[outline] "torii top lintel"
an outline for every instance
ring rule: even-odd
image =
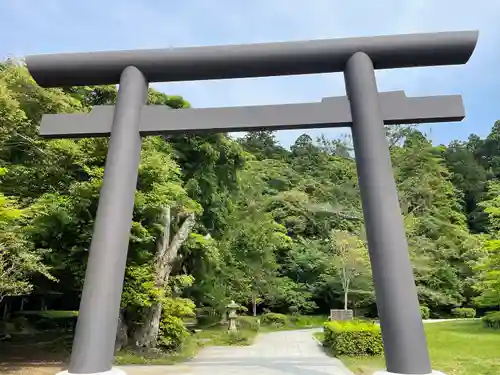
[[[363,51],[372,59],[375,69],[382,69],[465,64],[473,53],[478,39],[478,31],[447,32],[336,39],[240,45],[121,51],[36,55],[28,56],[26,60],[29,71],[38,84],[44,87],[56,87],[86,85],[118,84],[121,72],[128,66],[135,66],[143,73],[149,82],[187,81],[267,76],[292,75],[337,72],[343,71],[347,60],[356,52]]]

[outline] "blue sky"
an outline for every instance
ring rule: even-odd
[[[462,123],[432,125],[422,128],[437,143],[447,143],[454,139],[466,139],[471,132],[485,137],[496,119],[500,119],[500,11],[500,0],[350,0],[312,0],[308,2],[293,0],[255,0],[251,1],[209,0],[184,1],[138,0],[0,0],[0,57],[22,57],[28,54],[213,45],[300,40],[393,34],[477,29],[481,32],[475,53],[467,65],[435,68],[403,69],[377,72],[379,90],[384,91],[404,89],[409,96],[450,94],[463,94],[467,117]],[[322,97],[345,95],[342,74],[333,74],[160,84],[153,87],[170,94],[181,95],[195,107],[210,107],[319,101]],[[284,131],[277,134],[282,145],[289,146],[302,131]],[[307,132],[313,136],[324,133],[330,138],[348,130],[318,130]]]

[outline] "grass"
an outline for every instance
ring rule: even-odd
[[[487,375],[500,374],[500,331],[484,328],[479,320],[459,321],[436,323],[425,325],[425,329],[433,368],[449,375]],[[371,375],[377,370],[385,368],[384,357],[344,357],[340,358],[351,371],[358,375]],[[323,334],[315,334],[316,339],[323,340]]]
[[[224,327],[220,328],[213,328],[202,331],[194,335],[194,339],[197,340],[199,346],[230,346],[228,345],[244,346],[251,345],[255,338],[258,333],[257,331],[247,330],[239,330],[235,333],[232,334],[228,333],[227,328]]]
[[[320,328],[324,326],[324,322],[328,320],[328,316],[317,315],[313,315],[309,316],[305,315],[301,315],[297,316],[288,316],[290,324],[282,326],[272,325],[261,325],[260,330],[261,333],[279,331],[294,330],[314,328]]]

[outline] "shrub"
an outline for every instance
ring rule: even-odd
[[[194,309],[194,303],[189,299],[174,297],[176,298],[168,297],[162,299],[162,316],[161,316],[159,333],[157,342],[160,348],[172,351],[179,349],[187,338],[189,337],[189,333],[186,327],[183,319],[187,318],[191,318],[195,316]]]
[[[297,327],[302,328],[318,327],[322,327],[324,323],[328,320],[328,317],[324,316],[301,315],[297,316],[294,316],[290,317],[291,322]]]
[[[289,320],[287,316],[283,314],[275,313],[268,313],[263,315],[261,320],[262,324],[267,325],[271,325],[279,327],[282,327],[290,324]]]
[[[291,306],[287,309],[289,310],[290,314],[294,315],[298,315],[299,313],[299,308],[296,306]]]
[[[241,345],[239,346],[247,345],[251,344],[252,340],[252,334],[251,336],[248,332],[242,331],[237,331],[235,332],[229,332],[225,334],[225,340],[224,340],[227,345]]]
[[[451,310],[453,316],[457,318],[475,318],[476,314],[476,312],[474,308],[455,308]]]
[[[365,355],[380,355],[383,351],[383,345],[380,327],[374,324],[357,321],[333,321],[324,323],[324,345],[328,348],[332,350],[334,355],[362,356]]]
[[[238,325],[240,329],[247,330],[249,330],[257,332],[260,330],[260,323],[258,319],[259,318],[248,316],[239,316],[237,320]]]
[[[196,309],[196,314],[197,322],[198,326],[203,327],[208,327],[218,325],[222,322],[222,317],[219,312],[214,309],[210,307],[205,307]]]
[[[28,322],[30,326],[36,329],[45,331],[50,330],[72,330],[76,325],[78,315],[78,311],[42,310],[44,311],[21,311],[15,313],[15,319],[22,319]]]
[[[484,326],[488,328],[496,329],[500,329],[500,311],[493,311],[495,312],[490,312],[485,315],[482,319]]]
[[[430,309],[426,306],[420,306],[420,311],[422,319],[429,319],[430,315]]]
[[[15,325],[11,322],[3,321],[0,320],[0,336],[3,335],[7,334],[16,333],[16,329]]]
[[[22,316],[17,316],[13,318],[12,317],[11,321],[13,325],[16,332],[23,332],[31,328],[32,328],[32,324],[26,317]]]
[[[174,316],[167,315],[163,316],[160,322],[160,327],[158,339],[157,343],[161,348],[172,351],[178,349],[189,335],[187,330],[182,319]]]

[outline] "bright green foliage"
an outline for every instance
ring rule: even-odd
[[[480,294],[475,300],[480,306],[489,306],[500,307],[500,240],[491,240],[486,242],[484,250],[479,260],[475,264],[474,269],[476,273],[474,287]]]
[[[292,315],[289,319],[294,326],[300,328],[306,328],[321,327],[325,324],[323,323],[329,319],[325,316],[319,315],[312,316],[314,315]]]
[[[496,329],[500,329],[500,314],[499,310],[494,312],[488,312],[482,319],[484,326],[488,328]]]
[[[262,314],[261,323],[264,325],[270,325],[278,327],[282,327],[288,325],[289,325],[290,322],[287,316],[283,314],[273,313],[267,313],[263,315]]]
[[[473,320],[466,321],[454,321],[424,325],[427,342],[433,368],[439,369],[443,374],[464,375],[490,375],[500,373],[500,364],[498,360],[498,349],[500,345],[500,335],[498,331],[482,327],[480,322]],[[354,373],[363,374],[373,374],[385,367],[384,356],[344,357],[340,358]]]
[[[180,298],[165,298],[163,301],[162,317],[160,323],[160,330],[158,340],[158,345],[163,348],[169,350],[176,350],[182,345],[189,335],[184,323],[183,318],[191,317],[194,316],[194,305],[191,300]]]
[[[473,308],[453,308],[451,312],[454,317],[459,318],[475,318],[476,314],[476,310]]]
[[[488,239],[484,242],[483,248],[476,259],[472,262],[475,273],[473,277],[473,287],[480,294],[475,298],[475,302],[481,306],[485,306],[500,307],[500,242],[499,238],[500,230],[500,184],[496,181],[488,184],[488,191],[486,195],[486,199],[480,205],[488,215],[491,234]]]
[[[170,350],[175,350],[179,348],[189,335],[187,330],[184,325],[184,322],[179,318],[174,316],[166,315],[160,320],[160,329],[158,341],[158,346],[165,349]]]
[[[272,286],[271,293],[268,297],[270,306],[271,306],[278,311],[288,312],[290,307],[286,308],[284,307],[291,306],[297,307],[299,313],[308,313],[312,311],[316,308],[316,304],[311,299],[313,295],[308,289],[308,286],[304,284],[296,282],[285,276],[276,279],[274,284]]]
[[[422,319],[429,319],[430,317],[430,311],[429,307],[425,306],[420,306],[420,311]]]
[[[26,214],[25,210],[19,209],[15,201],[7,197],[0,193],[0,303],[6,295],[16,295],[27,294],[34,288],[29,276],[36,275],[40,275],[51,280],[56,280],[50,273],[50,268],[42,261],[44,253],[35,251],[27,237],[23,225],[26,219]],[[5,173],[7,169],[3,168],[0,172]]]
[[[500,232],[500,181],[493,181],[488,184],[487,188],[486,199],[480,203],[480,205],[488,216],[489,222],[489,228],[493,233]]]
[[[362,322],[353,321],[345,322],[333,321],[324,324],[324,345],[331,350],[333,355],[361,356],[366,355],[380,355],[383,351],[383,345],[381,331],[378,325]]]

